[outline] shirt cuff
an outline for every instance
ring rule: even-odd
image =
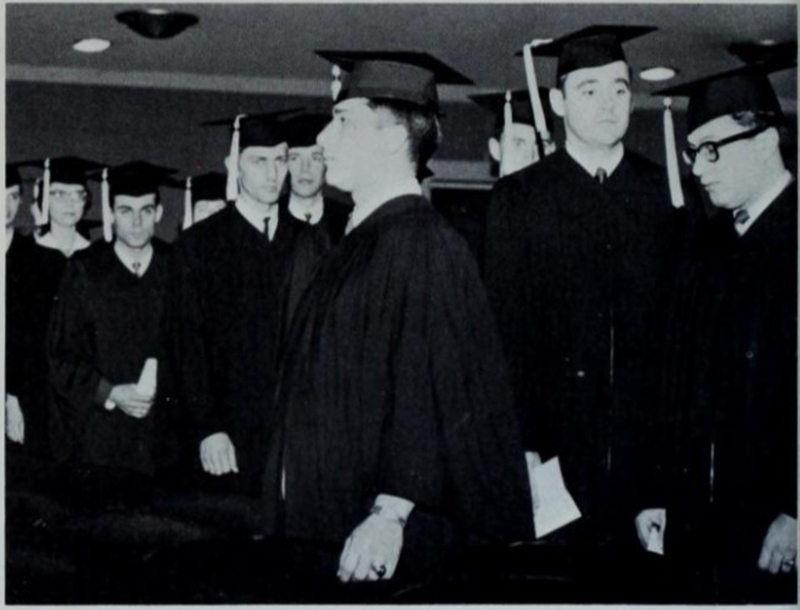
[[[379,494],[376,498],[370,513],[389,519],[397,521],[401,526],[405,526],[409,516],[415,506],[413,502],[403,498],[386,494]]]

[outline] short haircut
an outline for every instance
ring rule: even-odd
[[[122,192],[117,192],[111,187],[109,195],[109,205],[112,210],[115,208],[116,202],[116,198],[119,196],[125,196],[129,194]],[[155,195],[155,204],[156,206],[160,205],[160,194],[158,190],[157,190],[152,193]],[[147,195],[151,193],[144,193],[141,195],[129,195],[132,197],[142,197]]]
[[[418,167],[424,166],[437,150],[442,138],[441,129],[437,115],[432,111],[426,110],[415,104],[391,99],[379,98],[369,99],[369,107],[374,110],[385,109],[394,116],[398,123],[406,128],[409,138],[408,152],[410,161]]]
[[[568,77],[572,72],[568,72],[560,77],[557,83],[557,87],[562,93],[562,94],[566,95],[565,90],[565,83]],[[630,84],[632,85],[633,79],[633,74],[631,66],[625,61],[628,71],[628,79]]]
[[[777,130],[780,140],[784,140],[786,135],[786,130],[784,117],[778,113],[773,111],[742,111],[730,115],[733,120],[740,126],[748,130],[755,129],[773,127]]]

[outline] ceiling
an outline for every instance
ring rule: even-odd
[[[739,60],[725,51],[731,42],[770,39],[780,42],[797,39],[797,13],[795,4],[573,4],[533,3],[304,4],[202,4],[164,5],[196,15],[200,23],[171,40],[148,40],[133,33],[114,19],[116,13],[138,5],[88,4],[6,4],[6,47],[7,79],[18,80],[243,90],[248,89],[327,95],[330,65],[313,54],[313,49],[414,50],[429,52],[474,80],[477,88],[452,87],[444,96],[462,100],[468,92],[524,86],[523,64],[514,54],[529,39],[556,37],[593,24],[637,24],[658,26],[657,32],[626,44],[628,58],[635,69],[667,64],[679,69],[678,82],[740,65]],[[87,55],[73,51],[70,44],[86,36],[111,39],[112,48],[103,54]],[[772,76],[779,95],[796,109],[796,70]],[[552,84],[554,61],[537,59],[541,85]],[[646,93],[658,87],[642,82],[636,88]]]

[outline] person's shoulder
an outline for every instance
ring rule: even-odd
[[[209,245],[222,239],[228,234],[229,228],[233,220],[233,215],[237,213],[233,205],[228,205],[226,208],[193,225],[179,236],[175,244],[176,250],[187,252],[204,251]]]
[[[626,147],[624,155],[624,160],[635,170],[644,176],[651,177],[657,177],[663,180],[666,176],[666,169],[661,165],[639,153]]]

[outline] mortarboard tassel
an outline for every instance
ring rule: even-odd
[[[240,137],[240,120],[247,115],[241,114],[235,117],[229,157],[230,159],[226,188],[226,199],[229,201],[236,201],[238,198],[238,168]]]
[[[554,149],[554,144],[551,135],[548,130],[543,107],[539,92],[537,79],[534,68],[533,58],[531,50],[533,47],[552,42],[548,40],[537,39],[523,46],[523,52],[524,64],[536,131],[539,136],[543,154],[550,154]]]
[[[108,178],[108,168],[104,168],[102,173],[101,192],[102,218],[104,240],[110,243],[113,239],[113,232],[112,228],[113,222],[113,216],[110,203],[110,192]]]
[[[182,227],[184,231],[191,227],[193,223],[192,210],[192,194],[191,187],[192,181],[191,177],[187,177],[186,182],[184,198],[184,213]]]
[[[342,87],[341,76],[341,70],[339,66],[333,63],[332,69],[332,73],[333,79],[331,85],[331,90],[334,103],[338,97]]]
[[[33,202],[30,207],[36,228],[45,225],[39,205],[39,197],[41,190],[41,178],[36,178],[34,185]]]
[[[678,163],[673,120],[671,108],[672,102],[672,98],[666,97],[663,102],[664,104],[664,113],[663,120],[665,143],[668,178],[671,199],[673,207],[678,208],[684,207],[684,199],[682,191],[680,173]]]
[[[49,194],[50,180],[50,159],[46,157],[44,164],[44,169],[42,193],[42,209],[41,220],[43,226],[49,223],[49,210],[50,204],[49,200],[50,198]]]
[[[501,136],[501,158],[499,172],[500,177],[505,176],[507,172],[503,165],[510,157],[509,150],[511,143],[511,135],[510,128],[513,122],[512,99],[512,93],[508,89],[505,94],[504,115],[504,121],[503,132]]]

